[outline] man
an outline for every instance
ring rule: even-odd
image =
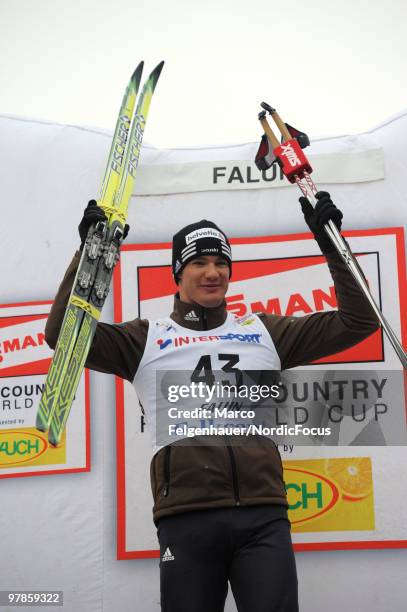
[[[281,460],[276,445],[268,438],[258,436],[253,440],[243,439],[236,444],[227,437],[208,440],[190,439],[163,445],[157,439],[151,466],[151,483],[154,500],[153,517],[158,529],[161,553],[161,605],[164,612],[222,612],[229,580],[239,612],[296,612],[298,608],[296,568],[292,548]],[[305,198],[300,199],[305,218],[328,262],[337,293],[338,311],[295,317],[250,314],[250,337],[257,341],[247,342],[248,318],[238,319],[226,311],[224,299],[232,271],[232,256],[228,238],[214,223],[204,220],[181,229],[173,238],[173,274],[179,289],[171,316],[154,321],[137,319],[118,325],[99,323],[86,366],[96,370],[115,374],[133,382],[151,427],[160,417],[155,382],[156,371],[191,370],[191,380],[200,380],[218,369],[231,374],[247,370],[280,370],[305,364],[353,345],[374,332],[378,326],[369,304],[333,249],[322,227],[331,218],[340,230],[342,215],[325,192],[320,192],[315,210]],[[78,253],[68,269],[55,300],[46,327],[46,341],[54,348],[79,260]],[[83,246],[89,226],[105,215],[93,202],[89,204],[79,228]],[[175,349],[175,337],[187,334],[192,340]]]

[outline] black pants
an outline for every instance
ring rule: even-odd
[[[297,578],[295,562],[291,541],[290,526],[284,506],[258,506],[215,509],[190,512],[159,519],[158,534],[160,544],[161,608],[163,612],[223,612],[229,581],[239,612],[298,612]]]

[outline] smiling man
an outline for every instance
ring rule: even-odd
[[[191,303],[195,302],[205,307],[213,307],[217,306],[222,302],[228,286],[230,271],[230,267],[228,263],[223,257],[202,255],[197,259],[193,260],[188,267],[187,273],[183,274],[179,282],[179,291],[180,299],[185,302]]]
[[[228,239],[216,225],[210,221],[204,220],[187,226],[180,230],[173,238],[173,249],[172,262],[174,278],[179,287],[179,296],[182,301],[188,303],[195,303],[208,308],[219,306],[223,301],[228,287],[232,264],[232,257],[230,245]]]
[[[99,322],[86,366],[123,377],[133,383],[146,414],[147,425],[155,423],[160,416],[156,390],[156,371],[189,370],[191,381],[203,380],[217,371],[233,376],[245,371],[274,371],[302,365],[352,346],[374,332],[378,326],[371,308],[324,233],[323,226],[331,218],[340,230],[342,215],[325,192],[320,192],[315,210],[305,198],[300,199],[305,219],[327,260],[336,290],[338,310],[294,317],[254,313],[239,319],[226,310],[225,297],[232,272],[232,253],[226,234],[212,221],[203,220],[184,227],[173,238],[172,270],[178,288],[172,313],[157,320],[135,319],[116,326]],[[298,612],[296,567],[292,547],[281,459],[273,440],[255,435],[234,443],[225,436],[208,441],[186,439],[160,445],[153,430],[154,455],[151,464],[151,484],[154,501],[153,518],[158,528],[160,547],[161,605],[164,612],[223,612],[229,582],[240,612]],[[66,274],[54,302],[46,327],[46,339],[51,347],[55,346],[80,257],[77,253]],[[83,246],[89,226],[105,215],[94,203],[89,203],[79,228]],[[180,335],[189,341],[177,345],[173,340]],[[184,403],[186,408],[197,407],[193,404]]]

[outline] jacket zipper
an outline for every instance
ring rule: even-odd
[[[232,471],[232,475],[234,492],[236,506],[240,506],[240,497],[238,481],[236,461],[234,453],[232,447],[226,442],[226,447],[228,451],[230,459]]]
[[[165,454],[164,459],[164,468],[165,484],[163,492],[164,497],[168,496],[170,484],[170,460],[171,448],[168,444],[168,446],[166,446],[164,450]]]
[[[238,481],[237,469],[235,456],[232,447],[226,442],[226,447],[228,451],[230,459],[232,471],[233,486],[236,506],[240,506],[240,497]],[[203,329],[206,330],[208,329],[207,315],[205,310],[203,307],[202,311],[202,319]]]

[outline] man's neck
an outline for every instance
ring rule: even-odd
[[[176,322],[184,327],[196,330],[208,330],[218,327],[223,324],[227,316],[225,301],[216,307],[205,307],[197,303],[191,303],[183,302],[176,293],[174,301],[174,309],[170,316]]]

